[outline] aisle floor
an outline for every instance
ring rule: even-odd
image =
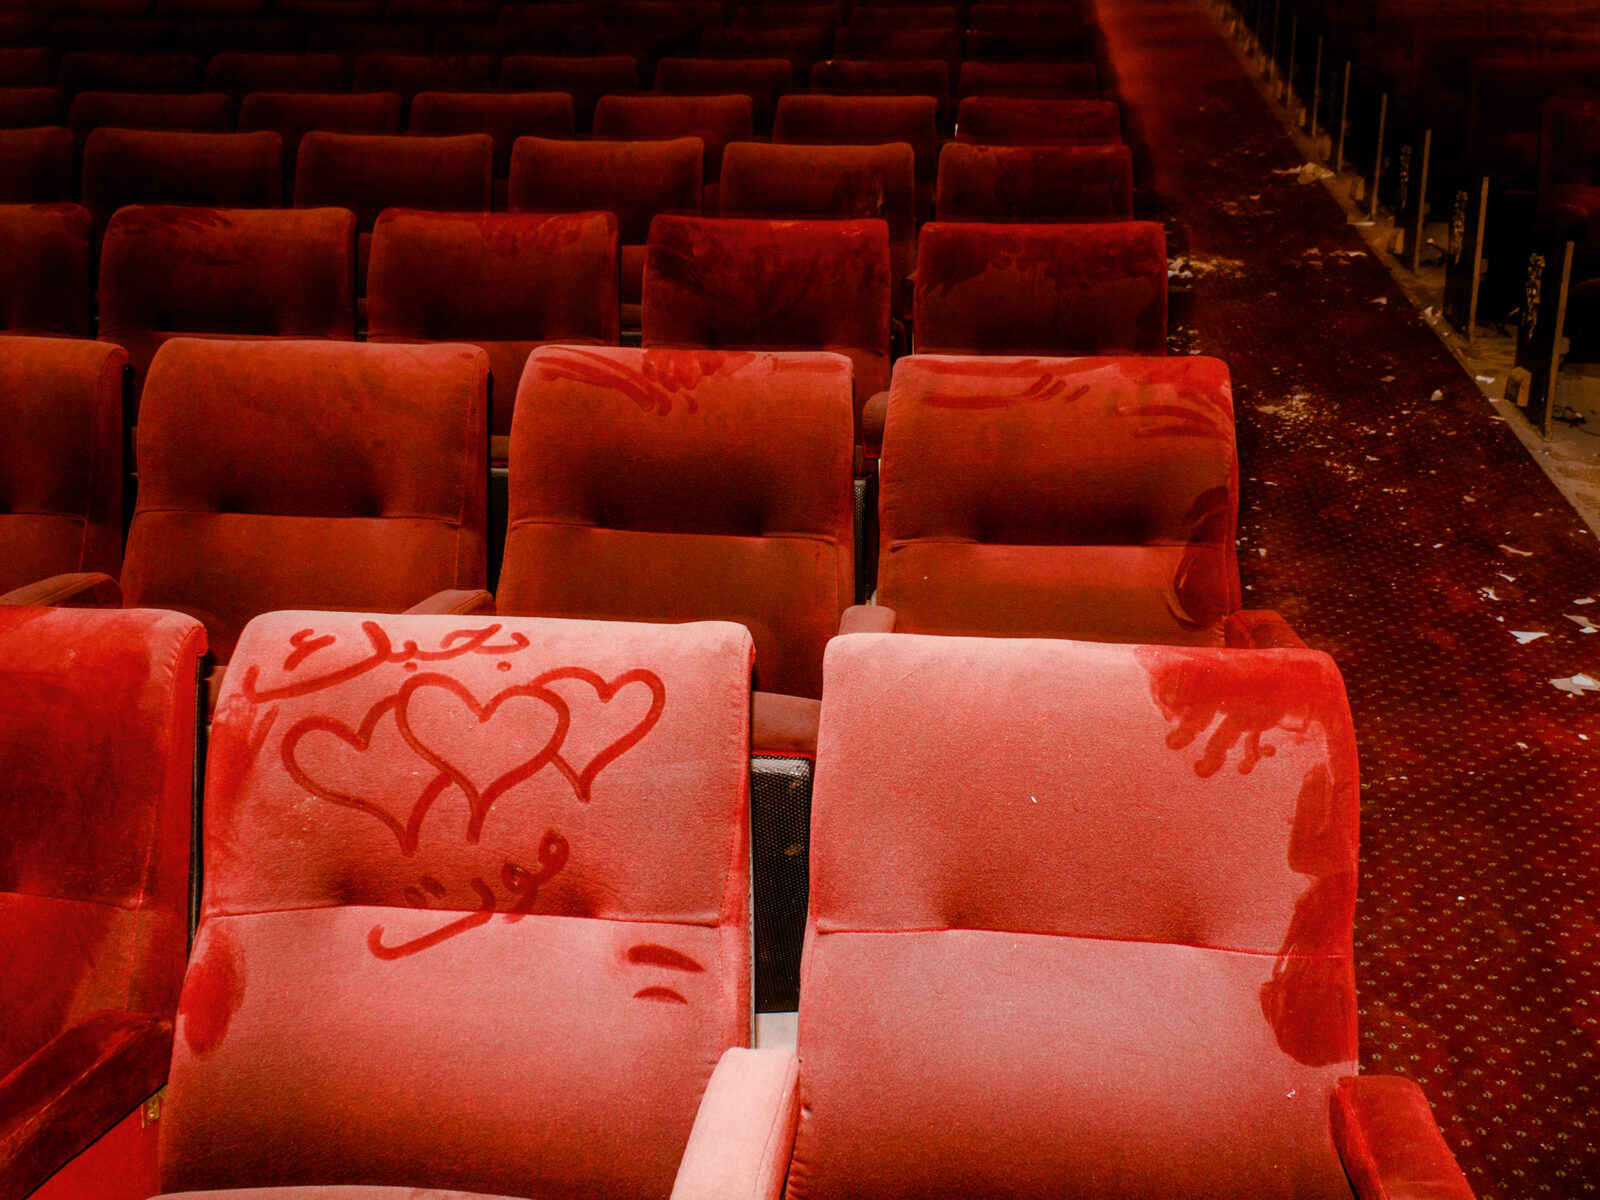
[[[1172,305],[1175,349],[1223,357],[1233,370],[1241,459],[1240,550],[1248,607],[1277,608],[1311,645],[1334,655],[1348,684],[1362,762],[1362,877],[1356,931],[1363,1070],[1407,1074],[1423,1084],[1478,1195],[1492,1198],[1600,1196],[1600,681],[1600,556],[1593,536],[1428,328],[1325,190],[1295,183],[1303,159],[1250,80],[1202,0],[1099,0],[1120,90],[1133,115],[1129,134],[1147,141],[1174,259],[1185,258]]]

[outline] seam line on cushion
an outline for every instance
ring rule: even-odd
[[[830,546],[843,544],[841,538],[823,534],[803,532],[765,532],[752,534],[655,529],[637,529],[603,525],[525,518],[509,522],[507,530],[529,527],[565,528],[599,532],[650,535],[662,535],[747,540],[745,541],[784,540],[808,541]]]
[[[907,546],[979,546],[1005,549],[1014,548],[1020,549],[1123,550],[1152,548],[1169,549],[1185,549],[1196,548],[1209,549],[1219,553],[1226,553],[1227,545],[1218,542],[1166,539],[1153,539],[1142,542],[1112,543],[1084,542],[1080,543],[1038,542],[1025,543],[986,541],[975,538],[966,539],[929,537],[925,538],[903,538],[884,541],[886,550]]]
[[[1314,954],[1252,949],[1230,946],[1066,932],[938,926],[896,929],[814,928],[818,936],[849,934],[872,936],[889,936],[926,933],[974,933],[1026,937],[1044,937],[1138,945],[1162,946],[1241,955],[1287,961],[1343,960],[1352,956],[1339,952]]]
[[[221,516],[237,516],[268,519],[355,521],[411,520],[438,524],[448,529],[461,529],[460,522],[437,514],[421,513],[387,513],[371,516],[330,516],[326,514],[302,513],[272,513],[252,511],[207,509],[161,506],[142,506],[137,509],[138,514],[147,515],[156,513],[210,517]]]
[[[210,908],[203,913],[203,918],[259,916],[286,913],[319,912],[330,909],[350,910],[363,909],[403,912],[430,912],[440,916],[468,914],[477,910],[467,909],[433,909],[419,910],[403,904],[354,904],[334,902],[326,904],[311,904],[255,909],[232,909]],[[648,925],[680,926],[716,930],[725,924],[720,917],[704,920],[647,918],[620,916],[573,916],[568,914],[534,912],[521,915],[523,919],[538,917],[557,919],[589,920]],[[492,915],[508,915],[508,910],[497,910]]]

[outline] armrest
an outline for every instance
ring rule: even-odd
[[[853,605],[846,609],[841,618],[838,633],[842,635],[854,633],[889,633],[894,631],[896,616],[895,610],[882,605]]]
[[[1231,648],[1268,649],[1272,648],[1305,649],[1306,645],[1283,618],[1274,612],[1266,610],[1240,610],[1228,615],[1225,622],[1225,645]]]
[[[1331,1103],[1331,1130],[1336,1147],[1358,1200],[1473,1200],[1472,1190],[1440,1133],[1425,1095],[1413,1081],[1395,1076],[1353,1076],[1338,1081]]]
[[[495,610],[494,596],[485,589],[446,589],[438,592],[405,610],[406,615],[454,615],[493,614]]]
[[[888,408],[889,391],[882,391],[874,394],[866,401],[862,411],[862,438],[865,457],[869,459],[881,458],[881,449]]]
[[[798,1062],[792,1051],[733,1048],[723,1053],[704,1094],[670,1196],[677,1200],[778,1200],[783,1190],[792,1153],[799,1108]]]
[[[820,702],[809,698],[757,691],[752,693],[751,753],[815,757],[820,716]]]
[[[0,604],[54,607],[85,608],[121,608],[122,596],[117,580],[106,574],[90,572],[55,575],[15,589],[0,596]]]
[[[0,1080],[0,1200],[19,1200],[158,1090],[166,1079],[171,1057],[172,1023],[154,1016],[111,1011],[94,1014],[58,1035]]]

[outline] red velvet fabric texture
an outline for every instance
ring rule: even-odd
[[[0,337],[0,420],[8,432],[0,444],[0,593],[59,574],[82,572],[119,573],[122,556],[122,370],[127,355],[116,347],[77,339]]]
[[[153,93],[82,92],[72,100],[67,127],[81,143],[96,128],[112,126],[121,128],[229,132],[233,129],[232,100],[224,93],[161,94]]]
[[[492,81],[493,59],[484,55],[447,56],[420,54],[370,53],[357,56],[352,69],[352,92],[376,91],[397,93],[406,104],[418,93],[424,91],[461,91],[488,90]]]
[[[0,194],[0,204],[36,204],[72,201],[73,197],[73,141],[70,132],[62,126],[43,126],[34,128],[0,130]]]
[[[924,226],[919,239],[914,302],[917,349],[931,354],[1164,354],[1166,349],[1167,274],[1164,230],[1155,222],[1124,222],[1101,224],[1005,224],[936,222]]]
[[[493,139],[484,134],[421,138],[346,134],[312,131],[301,138],[295,184],[295,207],[340,206],[355,211],[360,232],[369,234],[382,208],[402,207],[450,211],[488,211],[492,192]]]
[[[623,96],[607,95],[597,103],[594,116],[594,132],[597,136],[631,138],[699,138],[704,146],[704,179],[708,184],[718,179],[724,147],[730,142],[749,139],[753,132],[753,109],[749,96],[667,96],[657,95]]]
[[[90,304],[91,269],[90,250],[92,223],[86,210],[71,202],[27,205],[0,205],[0,330],[9,333],[87,337],[93,332]],[[0,132],[0,154],[4,154],[6,139]]]
[[[135,373],[135,395],[141,389],[152,359],[164,343],[177,336],[320,338],[351,341],[354,336],[354,217],[344,209],[266,210],[134,206],[119,210],[105,232],[99,279],[100,336],[126,347]]]
[[[600,95],[633,93],[639,89],[638,63],[630,56],[566,57],[527,55],[510,55],[501,62],[498,85],[504,90],[564,91],[573,97],[576,123],[580,131],[592,127],[594,109]]]
[[[657,93],[744,94],[752,100],[753,129],[763,132],[771,131],[779,98],[794,90],[794,65],[786,58],[715,59],[706,58],[663,58],[657,65],[653,87]]]
[[[398,134],[400,130],[400,99],[392,93],[301,93],[262,91],[248,94],[241,104],[238,121],[239,132],[269,130],[281,137],[285,177],[291,177],[295,170],[300,142],[305,133],[313,130],[366,134]]]
[[[959,96],[962,100],[970,96],[1006,96],[1024,98],[1040,98],[1080,96],[1094,97],[1098,89],[1096,69],[1093,62],[990,62],[971,61],[963,64],[959,82]]]
[[[82,168],[82,200],[101,231],[117,209],[129,204],[183,204],[238,208],[277,208],[282,202],[282,160],[280,139],[273,133],[201,133],[100,128],[90,134],[85,144]]]
[[[897,628],[907,632],[1045,637],[1221,646],[1226,616],[1240,606],[1240,585],[1233,544],[1237,510],[1237,466],[1230,384],[1225,364],[1208,358],[1043,360],[918,357],[902,359],[895,370],[881,459],[879,601],[897,612]]]
[[[918,178],[931,180],[936,172],[940,141],[937,125],[937,100],[928,96],[869,96],[808,94],[785,97],[779,104],[773,135],[773,142],[808,142],[818,144],[877,144],[903,141],[913,148]]]
[[[894,96],[925,95],[943,99],[947,106],[950,94],[950,65],[942,59],[908,60],[883,60],[836,58],[817,63],[812,70],[811,85],[814,92],[841,95],[875,95]]]
[[[750,638],[727,623],[672,627],[456,617],[371,617],[299,612],[262,617],[245,632],[216,712],[208,764],[205,895],[201,929],[184,989],[161,1145],[163,1186],[171,1189],[355,1184],[462,1189],[524,1197],[666,1195],[706,1083],[722,1050],[749,1038],[748,773]]]
[[[659,217],[653,223],[644,274],[643,345],[750,350],[826,350],[849,356],[853,366],[856,424],[867,398],[887,385],[889,364],[890,308],[893,286],[886,222],[878,220],[782,221]]]
[[[0,607],[0,809],[8,835],[0,843],[0,943],[7,947],[6,970],[0,973],[0,1005],[7,1017],[0,1035],[0,1194],[17,1196],[116,1122],[159,1085],[186,952],[197,662],[206,645],[198,623],[172,613]]]
[[[33,87],[0,87],[0,129],[33,128],[59,124],[64,114],[63,96],[59,88],[45,86]]]
[[[497,600],[502,612],[662,621],[716,618],[741,621],[755,637],[757,688],[803,696],[820,696],[822,650],[853,598],[852,447],[849,362],[833,355],[730,353],[682,350],[594,350],[551,347],[533,352],[519,390],[511,444],[509,533]]]
[[[952,141],[943,148],[939,161],[936,208],[939,221],[1022,222],[1073,221],[1087,219],[1129,220],[1132,215],[1133,181],[1131,150],[1124,146],[993,147]]]
[[[146,382],[138,432],[139,490],[121,581],[127,605],[172,608],[205,621],[216,660],[226,662],[243,625],[260,612],[291,608],[397,612],[444,588],[482,588],[486,573],[487,355],[467,346],[371,346],[351,343],[174,339],[158,352]]]
[[[491,433],[509,435],[516,392],[529,351],[545,342],[616,345],[619,339],[617,222],[611,214],[439,214],[390,209],[380,216],[374,232],[368,292],[369,341],[466,341],[480,346],[489,354],[492,383]]]
[[[1354,1076],[1339,1081],[1331,1111],[1333,1135],[1343,1163],[1360,1200],[1386,1200],[1390,1197],[1424,1197],[1428,1200],[1473,1200],[1473,1192],[1441,1135],[1425,1094],[1413,1080],[1396,1076]]]
[[[488,133],[494,140],[494,176],[502,181],[507,177],[514,142],[521,136],[572,136],[574,125],[572,97],[560,92],[483,94],[451,91],[431,91],[418,94],[413,100],[409,116],[409,133],[439,134]]]
[[[954,66],[961,58],[961,35],[956,29],[843,26],[835,33],[834,54],[843,57],[893,59],[941,59]]]
[[[329,93],[341,90],[345,82],[344,60],[333,54],[292,54],[241,52],[226,52],[212,56],[206,65],[205,85],[208,90],[224,91],[239,98],[256,91]]]
[[[1121,140],[1120,113],[1116,103],[1102,100],[1038,99],[991,96],[974,96],[961,101],[958,111],[957,138],[962,141],[1000,145],[1064,145],[1116,143]]]
[[[43,86],[52,82],[56,69],[54,54],[47,46],[36,46],[0,47],[0,83],[9,86]]]
[[[1352,942],[1359,804],[1355,744],[1343,685],[1330,658],[1307,651],[1246,652],[1064,642],[933,639],[891,633],[842,638],[830,645],[812,814],[812,883],[800,1014],[801,1114],[786,1194],[792,1198],[1028,1195],[1349,1198],[1349,1188],[1329,1134],[1329,1101],[1338,1078],[1354,1070],[1356,1028]]]
[[[171,93],[197,91],[201,80],[200,64],[196,58],[187,55],[122,52],[73,52],[62,55],[58,68],[57,82],[67,94],[74,95],[83,91],[133,91]]]

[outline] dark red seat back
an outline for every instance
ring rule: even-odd
[[[0,204],[36,204],[69,201],[75,198],[73,186],[73,137],[64,126],[42,126],[37,128],[0,129]]]
[[[275,208],[282,204],[282,145],[276,133],[201,133],[100,128],[92,132],[85,143],[82,170],[82,201],[102,231],[116,209],[131,204],[184,204],[216,207]]]
[[[1026,222],[1097,220],[1129,220],[1132,216],[1133,176],[1131,151],[1126,146],[1036,146],[996,147],[956,142],[946,144],[940,154],[935,210],[939,221]]]
[[[92,224],[87,211],[76,204],[64,203],[29,205],[0,204],[0,330],[6,333],[87,337],[93,333],[91,248]],[[5,147],[5,136],[0,133],[0,151]]]

